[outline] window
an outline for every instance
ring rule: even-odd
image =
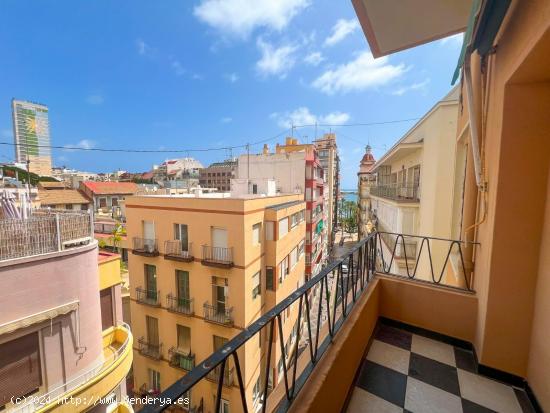
[[[149,381],[149,385],[150,389],[156,392],[160,392],[161,387],[160,380],[160,372],[157,371],[149,368],[148,371]]]
[[[273,280],[274,274],[274,268],[272,267],[266,267],[266,272],[265,270],[266,276],[266,289],[271,291],[275,291],[274,284],[274,278]]]
[[[305,241],[303,240],[299,243],[298,248],[298,259],[300,259],[304,254],[304,247]]]
[[[288,233],[288,218],[286,217],[280,220],[279,221],[279,229],[278,238],[281,239]]]
[[[111,200],[111,205],[114,206],[118,206],[118,198],[116,197],[112,197]]]
[[[256,381],[253,388],[253,395],[252,393],[253,399],[253,404],[256,406],[260,400],[261,398],[261,383],[260,376],[259,376]]]
[[[189,285],[189,272],[181,270],[176,270],[176,280],[177,296],[178,300],[189,300],[190,296]]]
[[[100,304],[102,324],[102,330],[105,330],[114,325],[113,306],[112,292],[112,288],[110,287],[104,289],[100,291]]]
[[[184,224],[174,224],[174,238],[175,240],[179,240],[181,243],[181,250],[185,252],[189,251],[188,250],[188,226]]]
[[[144,264],[144,272],[146,293],[148,299],[157,300],[157,283],[156,270],[156,266],[148,264]]]
[[[159,344],[159,338],[158,319],[150,316],[146,316],[146,327],[147,339],[147,343],[152,346],[158,346]]]
[[[280,262],[279,267],[279,283],[281,283],[285,279],[288,274],[289,270],[289,256],[287,256]]]
[[[5,343],[0,345],[0,411],[5,404],[10,403],[12,397],[21,397],[37,391],[42,384],[38,333],[35,332]]]
[[[261,284],[260,282],[261,272],[259,271],[253,275],[252,280],[252,296],[254,300],[257,296],[261,295]]]
[[[266,221],[265,226],[265,237],[267,241],[271,241],[274,240],[274,222],[272,221]]]
[[[155,238],[155,229],[154,222],[152,221],[143,221],[143,238],[147,240],[154,240]]]
[[[65,207],[66,210],[72,210],[73,208],[72,204],[66,204]]]
[[[294,268],[298,260],[298,249],[296,246],[291,252],[289,255],[290,259],[288,260],[290,261],[289,265],[290,269]]]
[[[212,294],[213,305],[218,314],[225,314],[227,296],[228,292],[227,280],[222,278],[217,277],[213,277]]]
[[[227,343],[228,339],[226,338],[214,335],[213,338],[213,351],[215,352],[222,349],[221,348]],[[226,365],[226,369],[227,371],[227,367]]]
[[[84,210],[82,211],[88,210],[88,205],[86,204],[81,204],[80,206],[80,210]]]
[[[182,351],[189,354],[191,353],[191,331],[189,327],[180,325],[177,325],[177,348]]]
[[[261,230],[261,223],[256,223],[258,224],[254,224],[252,228],[252,244],[255,246],[260,244],[261,240],[260,236]]]
[[[108,207],[107,206],[107,199],[105,198],[99,198],[99,207],[102,208]]]
[[[230,413],[229,406],[229,401],[224,399],[221,399],[220,402],[220,408],[219,413]]]

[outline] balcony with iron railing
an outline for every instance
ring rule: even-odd
[[[90,243],[93,239],[93,229],[91,213],[86,211],[35,209],[27,212],[25,216],[14,215],[8,217],[4,212],[4,218],[0,219],[0,261],[56,252]]]
[[[186,315],[194,315],[194,305],[193,307],[194,302],[193,298],[178,297],[170,293],[166,296],[167,304],[167,309],[170,311]]]
[[[290,356],[291,360],[282,359],[281,377],[275,378],[275,387],[271,389],[266,380],[261,385],[262,411],[341,411],[345,405],[349,391],[379,319],[389,319],[416,326],[471,343],[474,334],[477,303],[472,287],[472,273],[469,263],[475,243],[429,237],[418,237],[419,252],[427,258],[417,259],[413,265],[406,265],[401,274],[392,272],[395,248],[381,249],[382,234],[374,232],[347,251],[344,256],[330,263],[288,297],[268,311],[185,376],[185,380],[174,383],[165,392],[173,398],[190,390],[202,379],[217,379],[218,389],[213,406],[207,406],[211,411],[219,411],[222,395],[221,388],[231,360],[237,376],[241,378],[238,349],[261,332],[267,344],[266,362],[261,365],[262,377],[267,377],[274,366],[271,356],[274,346],[279,346],[279,354],[285,354],[284,341],[274,336],[276,328],[278,337],[282,337],[282,318],[290,309],[297,314],[297,339],[300,348]],[[154,406],[146,406],[145,412],[161,411]],[[242,406],[243,411],[252,411],[254,406]],[[398,236],[395,242],[404,243],[403,236]],[[391,383],[377,383],[378,386],[391,386]],[[240,378],[236,385],[243,386]]]
[[[185,351],[180,349],[176,347],[171,347],[169,350],[169,364],[173,367],[187,371],[191,371],[195,366],[195,355],[189,351]]]
[[[136,287],[135,291],[136,293],[136,300],[138,303],[157,307],[161,305],[160,298],[160,291],[156,290],[149,289],[145,289],[141,287]]]
[[[223,386],[230,387],[233,385],[233,376],[234,368],[227,368],[223,370]],[[210,371],[206,377],[207,380],[217,383],[220,381],[221,366],[217,366],[217,367]]]
[[[403,184],[391,184],[383,185],[379,184],[371,187],[370,190],[370,195],[388,199],[399,202],[404,202],[415,203],[420,201],[420,196],[419,185],[417,184],[401,185]]]
[[[171,240],[165,241],[164,250],[164,258],[168,260],[172,260],[184,262],[193,262],[194,258],[192,250],[192,243],[188,243],[187,245],[183,246],[181,240]]]
[[[132,240],[132,253],[136,255],[146,256],[150,257],[154,257],[159,256],[158,243],[156,239],[150,239],[146,238],[134,237]]]
[[[159,341],[152,342],[141,336],[138,340],[138,350],[140,354],[144,356],[152,359],[159,360],[162,358],[162,350],[163,344],[158,342]]]
[[[204,314],[204,319],[207,321],[218,324],[230,327],[234,325],[233,307],[228,307],[216,305],[211,305],[205,302],[203,306]]]
[[[216,267],[221,268],[230,268],[234,266],[233,255],[233,248],[221,247],[217,247],[206,245],[202,245],[202,258],[201,262],[203,265]]]

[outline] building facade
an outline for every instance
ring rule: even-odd
[[[340,191],[339,161],[338,150],[336,142],[336,134],[329,133],[314,142],[319,158],[319,162],[323,168],[325,185],[324,194],[325,215],[326,217],[328,246],[331,248],[334,241],[335,229],[338,219],[338,199]]]
[[[129,260],[132,329],[137,338],[134,356],[134,392],[139,395],[153,395],[165,389],[214,351],[221,349],[225,343],[304,281],[305,251],[305,203],[301,195],[217,194],[162,196],[133,196],[126,200],[128,237],[134,242]],[[238,350],[248,402],[257,408],[261,405],[260,392],[267,379],[271,386],[281,380],[282,356],[278,350],[272,353],[272,370],[267,378],[261,376],[259,367],[265,362],[267,336]],[[219,375],[218,368],[189,395],[190,405],[182,407],[212,411]],[[238,410],[241,402],[234,367],[231,363],[225,371],[222,404],[225,411]],[[288,358],[296,348],[297,311],[291,311],[283,321],[282,330]]]
[[[52,173],[52,165],[50,144],[49,115],[49,111],[48,107],[42,104],[13,99],[12,102],[12,115],[16,162],[25,164],[28,162],[30,172],[36,173],[41,176],[50,176]]]
[[[236,178],[237,164],[237,160],[232,159],[221,162],[211,163],[207,168],[200,169],[199,174],[199,183],[202,188],[215,188],[219,191],[224,192],[229,192],[231,189],[231,179]]]
[[[36,211],[26,219],[0,220],[0,271],[6,292],[0,296],[0,407],[15,412],[37,411],[68,412],[78,411],[107,412],[120,407],[130,411],[125,403],[126,387],[125,379],[132,364],[132,333],[122,322],[118,257],[98,257],[97,243],[93,240],[91,232],[91,217],[90,213]],[[102,397],[109,402],[97,403]],[[33,399],[29,395],[42,396]]]
[[[328,242],[324,196],[325,184],[323,176],[323,169],[319,161],[317,150],[313,144],[299,144],[297,140],[292,138],[287,138],[285,145],[277,144],[275,153],[270,153],[268,147],[264,146],[263,154],[241,155],[238,162],[238,179],[249,179],[252,185],[252,180],[274,180],[277,193],[301,193],[306,202],[306,280],[318,273],[327,259],[326,251]],[[254,192],[253,186],[250,191]]]
[[[138,185],[132,182],[113,182],[85,181],[80,183],[79,190],[92,200],[93,209],[95,213],[102,214],[113,217],[121,217],[121,205],[127,196],[137,193],[139,189]]]
[[[359,208],[358,227],[359,239],[364,238],[369,232],[373,224],[371,215],[372,209],[370,195],[370,188],[376,184],[376,175],[372,169],[372,168],[376,162],[372,153],[372,149],[370,145],[367,145],[364,156],[361,160],[358,174],[358,198]],[[369,228],[368,222],[371,223]]]
[[[387,152],[371,167],[376,176],[376,184],[370,187],[370,218],[375,221],[377,230],[383,232],[414,235],[422,235],[449,239],[452,235],[453,214],[459,211],[460,203],[455,201],[454,197],[461,188],[464,176],[465,160],[457,150],[455,139],[459,101],[459,90],[455,87],[426,114]],[[406,265],[413,267],[420,249],[421,239],[410,237],[398,240],[396,249],[395,271],[404,273]],[[434,242],[431,251],[437,267],[441,267],[446,257],[448,246]],[[381,234],[388,252],[393,250],[397,236],[388,234]],[[424,260],[420,260],[419,266],[430,265]]]

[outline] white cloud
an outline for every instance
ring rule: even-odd
[[[228,123],[232,122],[233,119],[230,117],[224,117],[219,120],[223,123]]]
[[[338,125],[346,123],[350,119],[350,115],[339,111],[335,111],[324,115],[319,116],[310,112],[309,108],[305,107],[300,107],[291,112],[278,113],[276,112],[271,114],[270,118],[275,120],[281,128],[289,129],[293,126],[302,125],[327,124],[334,125]]]
[[[68,149],[64,151],[71,152],[73,151],[69,148],[93,149],[96,145],[96,142],[92,140],[87,139],[83,139],[74,144],[69,144],[63,146]]]
[[[255,29],[259,27],[264,27],[279,31],[286,27],[293,18],[310,4],[310,0],[202,0],[200,4],[194,8],[194,15],[200,20],[225,34],[236,36],[243,38],[247,37]]]
[[[257,45],[261,52],[261,58],[256,63],[256,67],[259,73],[263,76],[277,75],[280,79],[285,78],[289,71],[291,70],[295,63],[295,59],[294,55],[298,47],[294,45],[289,44],[276,48],[271,44],[264,41],[260,38],[258,38]]]
[[[190,77],[194,80],[203,80],[204,78],[203,74],[195,73]]]
[[[353,60],[337,67],[326,71],[313,81],[312,86],[329,95],[337,93],[345,93],[356,90],[359,91],[384,85],[401,76],[407,69],[404,64],[395,65],[389,64],[389,57],[382,57],[375,60],[370,52],[362,52]]]
[[[230,82],[231,83],[236,83],[239,79],[239,77],[237,73],[228,73],[224,75],[224,78]]]
[[[171,66],[174,72],[177,76],[181,76],[185,74],[186,72],[186,71],[181,63],[177,60],[173,60],[171,63]]]
[[[323,61],[325,60],[321,52],[311,52],[304,58],[304,62],[305,62],[313,66],[317,66],[318,65]]]
[[[139,54],[142,55],[146,55],[150,54],[151,50],[152,50],[150,46],[141,39],[137,39],[136,42],[136,46]]]
[[[104,101],[104,99],[102,95],[98,94],[93,94],[88,96],[87,95],[86,101],[88,104],[95,105],[99,105],[103,103]]]
[[[339,19],[333,27],[331,35],[325,39],[324,46],[332,46],[340,42],[350,34],[359,28],[359,22],[355,19],[346,20],[344,19]]]
[[[428,78],[421,82],[412,83],[411,85],[401,87],[392,92],[392,94],[397,96],[401,96],[410,91],[421,90],[426,90],[426,86],[430,83],[430,79]]]
[[[463,42],[463,33],[457,33],[459,34],[452,35],[441,39],[439,42],[440,45],[444,45],[448,44],[452,46],[461,46]]]

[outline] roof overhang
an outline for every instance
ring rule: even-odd
[[[464,31],[468,23],[472,0],[351,0],[374,57],[384,56],[394,52],[406,49],[449,36]]]
[[[401,143],[396,146],[389,151],[379,160],[373,165],[372,169],[375,170],[380,167],[385,165],[389,165],[401,159],[406,157],[423,148],[423,143],[421,140],[420,142],[408,143]]]

